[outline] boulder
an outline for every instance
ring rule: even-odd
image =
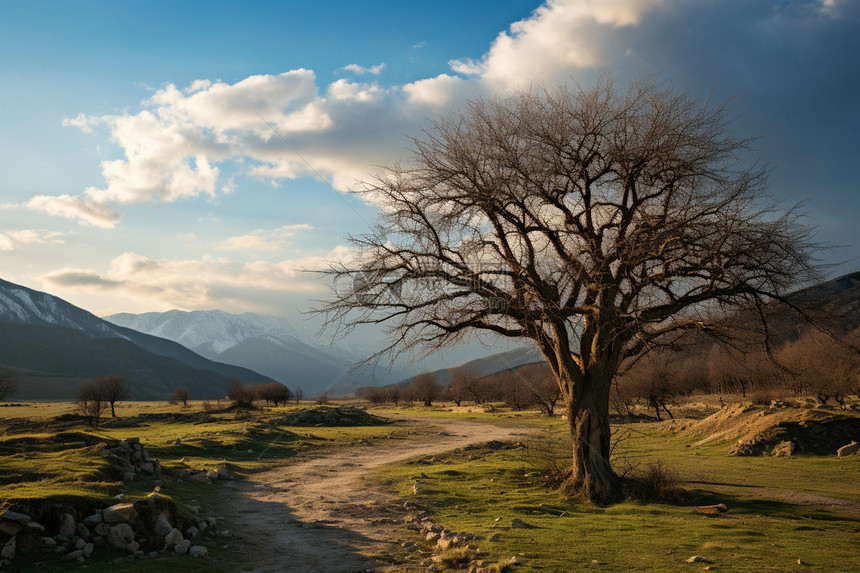
[[[125,549],[134,539],[134,533],[130,525],[126,523],[121,523],[111,527],[107,537],[110,544],[120,549]]]
[[[83,556],[83,551],[79,549],[62,556],[61,560],[68,561],[76,560]]]
[[[792,455],[795,450],[795,442],[786,440],[788,441],[782,441],[774,445],[770,453],[771,457],[792,457]]]
[[[702,556],[697,555],[691,557],[686,560],[687,563],[712,563],[712,561],[711,560],[707,558]]]
[[[125,548],[126,551],[133,554],[138,554],[139,550],[141,555],[143,551],[140,551],[140,544],[136,541],[131,541]]]
[[[132,503],[119,503],[105,509],[103,513],[103,518],[106,523],[131,523],[137,518],[137,511]]]
[[[68,538],[72,537],[76,532],[76,526],[74,517],[70,514],[66,513],[61,515],[60,522],[60,526],[58,531],[58,535]]]
[[[197,546],[191,546],[188,551],[189,555],[196,558],[206,556],[208,553],[208,549],[204,546],[199,545]]]
[[[185,554],[189,549],[191,545],[191,541],[186,539],[177,544],[174,548],[174,552],[178,554]]]
[[[4,559],[13,560],[15,556],[16,550],[16,537],[12,537],[0,550],[0,556]]]
[[[108,536],[110,531],[110,525],[104,523],[100,523],[95,526],[95,531],[96,535],[103,537]]]
[[[184,540],[182,534],[178,529],[174,528],[165,538],[164,550],[169,550],[173,548]]]
[[[223,479],[232,480],[236,479],[236,476],[229,469],[225,464],[220,464],[216,471],[219,478]]]
[[[154,473],[154,468],[151,462],[144,462],[139,465],[139,467],[142,473],[150,474]]]
[[[837,457],[844,457],[856,454],[860,449],[860,444],[856,441],[852,441],[852,442],[842,447],[837,450]]]
[[[187,528],[185,533],[186,537],[186,538],[191,539],[197,536],[198,532],[198,528],[192,525]]]
[[[88,528],[82,523],[76,523],[76,532],[79,537],[84,538],[88,538],[92,536]]]
[[[156,519],[153,528],[154,532],[161,537],[167,536],[174,528],[169,522],[164,515],[160,513]]]
[[[102,514],[96,513],[83,519],[83,524],[88,525],[96,525],[103,522]]]
[[[92,553],[94,549],[94,544],[92,543],[87,543],[82,549],[82,553],[83,557],[88,558]]]
[[[76,549],[83,549],[87,543],[84,539],[78,538],[74,545]]]

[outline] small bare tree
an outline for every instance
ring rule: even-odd
[[[669,84],[645,78],[621,90],[605,79],[592,88],[561,88],[472,103],[466,111],[435,122],[414,145],[409,161],[389,168],[361,192],[381,207],[378,221],[368,234],[351,239],[361,255],[331,267],[335,295],[322,309],[329,323],[348,330],[364,324],[387,325],[391,343],[375,359],[409,350],[427,352],[481,335],[529,339],[542,351],[561,391],[573,441],[568,488],[594,500],[618,493],[622,484],[610,465],[609,393],[612,379],[625,362],[688,331],[713,332],[727,314],[739,308],[761,309],[797,286],[818,280],[810,229],[796,210],[782,211],[767,195],[766,168],[745,162],[752,141],[731,133],[730,106],[697,101]]]
[[[99,387],[99,391],[103,400],[109,404],[111,409],[111,416],[116,418],[115,405],[116,401],[126,400],[129,396],[129,392],[125,385],[123,377],[118,375],[108,375],[94,379],[95,384]]]
[[[17,378],[14,371],[4,368],[0,368],[0,401],[4,401],[17,390]]]
[[[300,403],[303,398],[304,394],[304,393],[302,389],[303,388],[297,387],[294,393],[295,398],[297,406]]]
[[[170,401],[175,403],[182,402],[183,407],[187,407],[187,403],[191,396],[190,391],[185,387],[177,387],[174,392]]]
[[[90,425],[95,426],[99,424],[103,406],[106,402],[103,393],[103,387],[95,379],[82,382],[78,387],[76,404],[79,412],[85,417]]]
[[[437,381],[435,374],[428,372],[417,375],[410,386],[410,389],[413,399],[422,402],[424,406],[431,407],[433,401],[437,399],[442,393],[442,388]]]

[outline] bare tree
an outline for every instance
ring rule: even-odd
[[[294,394],[297,406],[300,403],[303,398],[304,394],[303,389],[299,387],[297,387]]]
[[[171,402],[182,402],[183,407],[187,407],[187,403],[191,396],[190,391],[185,387],[177,387],[172,395]]]
[[[6,400],[6,398],[12,395],[17,389],[17,378],[14,371],[4,368],[0,368],[0,401]]]
[[[258,389],[256,385],[252,383],[242,384],[240,380],[236,378],[231,378],[230,385],[227,396],[229,400],[233,401],[236,406],[245,407],[249,407],[253,406],[253,402],[258,398]]]
[[[103,394],[103,387],[94,379],[82,382],[78,387],[76,404],[79,412],[88,419],[88,423],[93,426],[97,426],[99,423],[102,409],[105,402]]]
[[[554,414],[556,404],[561,397],[561,391],[551,371],[545,364],[540,363],[538,364],[529,364],[517,369],[517,374],[522,377],[532,396],[532,402],[536,404],[547,416],[552,417]]]
[[[129,393],[124,383],[124,377],[117,375],[106,375],[93,380],[98,387],[102,400],[110,404],[111,412],[112,417],[116,418],[115,405],[117,401],[125,400],[129,397]]]
[[[561,88],[472,103],[465,112],[436,121],[414,145],[409,162],[391,166],[360,192],[381,206],[378,220],[368,234],[351,239],[361,255],[329,268],[335,295],[322,309],[330,323],[348,331],[363,324],[386,325],[390,343],[376,359],[408,350],[426,352],[483,334],[532,340],[545,356],[562,393],[573,440],[572,465],[566,486],[588,498],[597,499],[620,492],[621,481],[610,466],[609,394],[612,380],[622,363],[689,330],[712,331],[729,312],[742,306],[760,309],[795,286],[817,279],[810,229],[796,210],[783,211],[767,196],[766,168],[744,163],[752,142],[731,132],[730,106],[698,101],[669,85],[646,77],[621,90],[604,78],[593,88]]]
[[[258,390],[258,394],[260,398],[266,401],[267,405],[272,402],[276,408],[279,403],[286,405],[288,401],[292,399],[293,395],[292,391],[285,385],[276,381],[269,382],[271,383],[260,386]]]
[[[458,408],[462,401],[470,397],[474,398],[475,392],[479,377],[472,369],[461,366],[450,370],[451,381],[448,387],[448,394]]]
[[[410,389],[413,399],[420,401],[427,407],[432,406],[432,402],[438,398],[442,393],[442,388],[437,381],[435,374],[430,372],[426,372],[416,376],[410,386]]]

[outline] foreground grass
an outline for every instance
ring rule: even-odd
[[[725,454],[726,444],[714,444],[702,449],[689,447],[693,440],[661,433],[659,424],[639,424],[632,428],[616,428],[616,433],[629,435],[617,445],[615,467],[642,468],[657,461],[676,472],[696,505],[725,503],[731,510],[714,518],[697,513],[691,502],[686,506],[630,501],[603,508],[576,502],[564,494],[542,487],[540,468],[534,468],[534,458],[520,450],[476,450],[389,468],[380,473],[396,493],[427,510],[431,519],[449,529],[474,534],[483,559],[489,562],[506,562],[514,555],[520,563],[515,571],[681,571],[686,570],[775,571],[802,570],[827,572],[860,570],[860,552],[856,551],[860,530],[860,517],[773,500],[764,488],[788,489],[846,499],[860,499],[860,459],[856,457],[739,458]],[[686,558],[701,554],[714,563],[685,563]],[[532,528],[510,528],[514,518],[524,520]],[[412,495],[413,481],[419,481],[425,489],[421,495]],[[558,421],[544,422],[548,430],[558,430]]]

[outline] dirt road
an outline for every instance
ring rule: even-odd
[[[233,483],[231,493],[225,496],[223,514],[232,537],[224,540],[239,553],[243,561],[241,570],[254,572],[343,573],[373,570],[396,563],[404,553],[393,523],[400,523],[408,511],[368,478],[375,468],[417,457],[437,454],[472,444],[494,440],[518,440],[527,435],[520,429],[503,428],[470,420],[411,417],[403,420],[411,425],[430,426],[439,430],[413,439],[387,440],[380,444],[356,447],[300,462],[255,475],[252,479]]]

